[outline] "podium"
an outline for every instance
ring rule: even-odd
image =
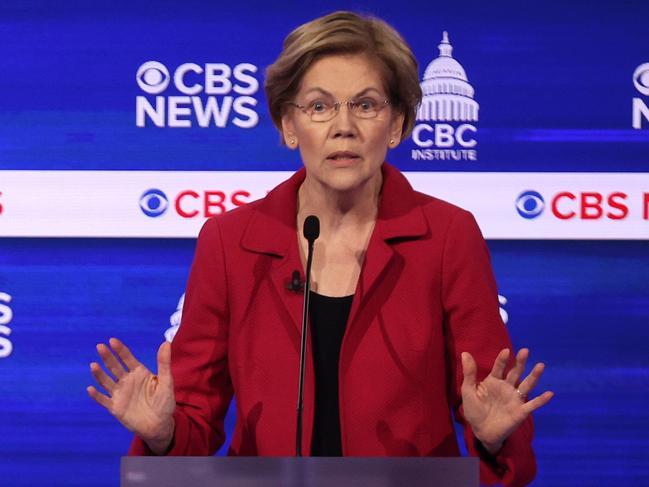
[[[121,462],[121,487],[200,487],[207,486],[230,487],[389,487],[479,487],[479,463],[477,458],[379,457],[207,457],[122,457]]]

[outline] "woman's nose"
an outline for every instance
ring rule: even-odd
[[[357,132],[356,121],[356,117],[351,112],[348,103],[341,103],[338,108],[336,116],[332,119],[333,126],[332,126],[334,137],[344,137],[355,136]]]

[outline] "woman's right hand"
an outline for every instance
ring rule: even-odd
[[[112,414],[128,429],[145,441],[155,454],[164,454],[169,448],[173,439],[175,425],[173,417],[175,402],[170,364],[170,345],[167,341],[161,345],[157,354],[158,376],[154,374],[138,361],[124,344],[115,338],[111,338],[108,346],[104,344],[97,344],[97,351],[107,369],[112,375],[107,374],[96,361],[90,364],[91,372],[97,382],[109,395],[102,394],[93,386],[86,387],[88,394]],[[115,356],[120,358],[121,364]]]

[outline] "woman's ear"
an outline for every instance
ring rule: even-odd
[[[295,132],[294,122],[289,114],[285,114],[281,119],[282,127],[282,134],[284,142],[289,149],[296,149],[298,146],[298,141]]]
[[[403,113],[398,113],[393,116],[391,123],[390,134],[389,148],[394,149],[400,144],[401,138],[405,116]]]

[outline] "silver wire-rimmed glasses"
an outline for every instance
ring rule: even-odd
[[[288,104],[296,107],[310,117],[311,121],[316,122],[326,122],[332,120],[339,112],[341,105],[347,105],[348,109],[355,117],[363,119],[369,119],[374,118],[390,103],[388,99],[377,100],[371,97],[363,97],[358,99],[353,99],[343,102],[331,102],[320,100],[313,101],[307,105],[303,105],[293,102],[287,102]]]

